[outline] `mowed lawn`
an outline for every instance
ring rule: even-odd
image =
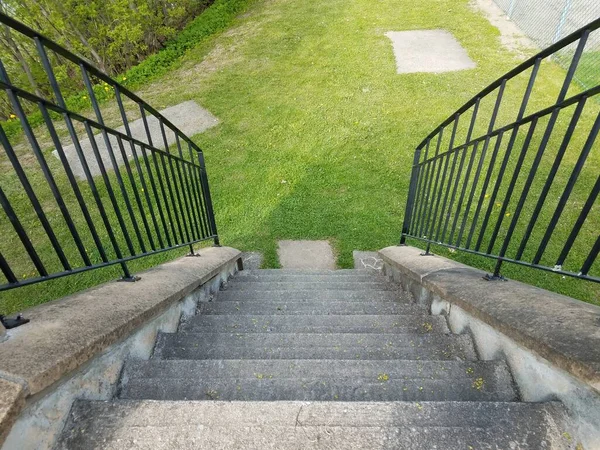
[[[403,0],[370,1],[255,0],[229,30],[190,51],[175,70],[140,90],[139,95],[158,109],[192,99],[220,118],[220,125],[193,138],[204,149],[222,245],[265,253],[265,267],[278,267],[276,248],[278,239],[328,239],[336,249],[339,267],[352,267],[352,250],[376,250],[399,242],[414,149],[431,130],[481,89],[523,60],[521,56],[501,46],[498,32],[467,0],[427,1]],[[477,69],[441,74],[397,75],[391,43],[384,33],[416,29],[448,29],[477,64]],[[115,278],[119,270],[112,268],[64,278],[0,294],[0,312],[13,312]],[[505,264],[503,275],[600,304],[600,285]],[[550,64],[540,75],[542,82],[531,103],[543,107],[552,103],[565,71]],[[495,262],[434,247],[434,251],[489,270]],[[134,272],[184,253],[175,251],[130,263]],[[594,110],[584,113],[583,122],[587,125],[594,116]],[[590,161],[600,164],[597,145]],[[518,94],[506,104],[518,109]],[[589,234],[587,249],[593,244],[594,234]],[[598,223],[598,208],[593,211]],[[550,243],[559,249],[561,242]],[[586,248],[585,242],[576,249]]]

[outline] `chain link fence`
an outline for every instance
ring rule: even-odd
[[[547,47],[596,19],[600,17],[600,0],[493,0],[519,28],[542,49]],[[596,32],[590,35],[577,71],[575,78],[583,87],[587,89],[600,84],[600,33]],[[565,68],[567,68],[575,49],[572,45],[554,55],[553,59]]]

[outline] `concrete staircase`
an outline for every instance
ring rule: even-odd
[[[182,448],[323,449],[361,448],[444,449],[512,449],[567,448],[562,433],[565,414],[559,403],[522,403],[504,361],[479,361],[470,335],[451,335],[444,316],[431,316],[427,310],[415,304],[410,296],[378,274],[357,270],[318,271],[244,270],[226,284],[213,302],[202,303],[196,316],[181,325],[178,334],[159,334],[153,357],[147,361],[127,361],[115,401],[79,401],[74,405],[58,447],[66,449],[178,449]]]

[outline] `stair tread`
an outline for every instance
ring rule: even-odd
[[[286,401],[277,402],[177,401],[152,401],[118,400],[106,402],[77,400],[70,413],[68,421],[57,448],[134,449],[146,449],[205,448],[210,449],[243,448],[257,449],[280,448],[298,449],[397,448],[425,449],[440,448],[451,450],[469,448],[513,448],[516,442],[519,449],[557,448],[551,446],[561,441],[560,436],[567,429],[564,409],[557,403],[469,402],[308,402]]]
[[[431,332],[450,333],[444,316],[418,315],[354,315],[350,316],[338,315],[296,315],[292,317],[277,315],[242,315],[238,316],[208,315],[198,315],[192,318],[183,325],[181,331],[189,331],[256,332],[274,332],[287,333],[294,332],[305,333],[310,332],[375,333],[392,333],[405,332],[426,333]]]
[[[179,332],[175,334],[159,334],[154,354],[155,358],[176,359],[275,359],[411,359],[419,358],[428,359],[458,359],[475,360],[476,356],[472,340],[469,335],[456,335],[436,333],[421,334],[411,333],[379,333],[367,334],[345,333],[198,333]]]
[[[126,363],[124,370],[120,398],[169,400],[198,399],[209,399],[215,396],[224,400],[296,400],[375,401],[406,400],[517,401],[517,396],[506,364],[499,361],[482,362],[434,361],[387,361],[267,360],[235,361],[229,360],[213,361],[152,360]]]
[[[216,301],[293,301],[298,302],[307,301],[345,301],[375,303],[388,303],[392,302],[414,304],[412,297],[410,295],[399,290],[385,290],[381,291],[361,290],[319,289],[291,289],[263,290],[236,290],[236,289],[220,291],[216,296]]]

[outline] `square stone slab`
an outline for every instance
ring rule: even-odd
[[[383,267],[383,259],[380,257],[378,252],[370,251],[362,251],[354,250],[353,252],[354,268],[361,270],[368,270],[376,272],[381,274]]]
[[[465,50],[450,32],[443,30],[414,30],[416,31],[389,32],[385,34],[392,42],[397,68],[397,73],[441,73],[475,68],[476,64],[471,60]]]
[[[302,240],[298,241],[288,240],[283,240],[278,242],[278,252],[279,261],[283,269],[335,269],[336,265],[335,258],[331,247],[328,241],[316,241]]]
[[[189,137],[202,132],[217,125],[219,121],[216,117],[193,101],[186,101],[159,111],[162,115]],[[78,156],[74,145],[69,141],[62,146],[71,169],[76,177],[81,180],[86,180],[82,164]],[[98,176],[101,172],[93,151],[92,144],[89,138],[84,138],[85,133],[79,133],[81,147],[92,176]],[[147,121],[151,139],[154,146],[159,149],[165,149],[164,141],[158,119],[151,115],[147,115]],[[108,149],[101,133],[94,136],[103,164],[108,171],[114,169],[109,155]],[[142,117],[129,123],[133,138],[148,144],[148,140]],[[121,166],[124,162],[116,137],[109,135],[109,140],[117,165]],[[174,133],[165,127],[166,140],[169,146],[173,145],[176,141]],[[129,141],[122,140],[128,160],[133,157]],[[136,152],[140,158],[143,156],[141,148],[136,145]],[[125,134],[125,127],[121,126],[115,130]],[[187,153],[187,146],[182,142],[183,151]],[[58,152],[54,150],[53,155],[59,160]]]

